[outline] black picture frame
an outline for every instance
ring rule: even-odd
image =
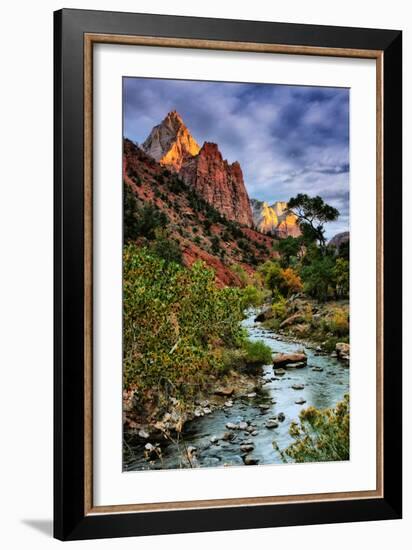
[[[64,9],[54,13],[54,112],[55,116],[54,135],[54,213],[54,304],[54,536],[61,540],[68,540],[240,529],[390,519],[400,518],[402,513],[402,376],[401,367],[402,333],[401,329],[402,243],[402,31],[170,16]],[[383,334],[384,347],[383,356],[383,494],[382,498],[346,499],[323,502],[303,502],[183,510],[94,514],[85,513],[85,467],[84,314],[85,302],[84,281],[84,38],[86,33],[198,39],[326,48],[344,48],[382,51],[383,61],[383,221],[383,309],[384,313]]]

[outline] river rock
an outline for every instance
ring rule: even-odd
[[[278,423],[274,420],[269,420],[265,425],[266,428],[269,429],[273,429],[278,427]]]
[[[283,422],[285,419],[285,414],[282,412],[280,412],[277,416],[277,418],[279,422]]]
[[[296,390],[300,390],[304,389],[304,385],[302,384],[294,384],[290,387],[292,387],[292,389]]]
[[[350,345],[347,343],[340,342],[342,343],[337,343],[335,347],[335,350],[339,359],[349,361],[350,351]]]
[[[146,430],[143,429],[139,430],[138,435],[138,436],[143,439],[147,439],[149,438],[149,434]]]
[[[248,423],[243,421],[238,424],[238,429],[241,430],[247,430],[248,428]]]
[[[275,375],[280,376],[282,376],[286,374],[286,371],[282,368],[278,368],[274,370]]]
[[[292,368],[299,369],[306,367],[306,362],[300,361],[301,362],[289,363],[287,366],[288,369],[294,369]]]
[[[243,452],[249,453],[249,452],[254,450],[254,445],[252,444],[243,444],[241,445],[240,446],[240,450]]]
[[[232,387],[225,388],[221,387],[219,388],[217,388],[214,392],[215,395],[226,397],[230,397],[234,392],[234,388]]]
[[[272,309],[273,308],[267,308],[259,313],[255,318],[254,321],[257,322],[262,322],[269,319],[274,317],[274,313]]]
[[[323,372],[324,369],[323,368],[318,366],[314,366],[311,370],[315,372]]]
[[[233,401],[231,400],[229,400],[224,403],[225,407],[229,407],[229,408],[233,406]]]
[[[219,438],[215,435],[214,435],[210,437],[210,442],[213,444],[217,444],[219,440]]]
[[[244,464],[247,465],[256,465],[259,463],[259,459],[248,454],[243,457]]]
[[[252,393],[248,393],[247,396],[248,398],[252,398],[256,397],[257,393],[256,395],[256,392],[250,392]]]
[[[259,432],[256,430],[255,430],[251,432],[251,435],[255,437],[256,436],[257,436]]]
[[[238,429],[238,425],[231,422],[227,422],[229,423],[226,423],[226,428],[230,429],[231,430],[236,430]]]
[[[145,455],[146,459],[154,458],[154,457],[158,456],[157,450],[157,446],[154,445],[150,443],[146,443],[145,446]]]
[[[305,402],[307,401],[302,398],[301,398],[297,400],[296,399],[295,404],[301,405],[305,403],[307,403]]]
[[[204,414],[203,410],[199,408],[196,408],[194,411],[194,415],[197,417],[203,416]]]
[[[236,437],[234,433],[232,432],[224,432],[222,439],[225,441],[231,441]]]
[[[299,323],[304,321],[304,316],[299,312],[292,315],[286,319],[280,324],[280,328],[283,328],[294,324]]]
[[[303,362],[306,366],[307,360],[307,356],[303,353],[277,353],[273,358],[273,362],[274,366],[278,367],[282,367],[287,366],[290,364],[299,363]]]
[[[268,411],[270,409],[270,405],[266,404],[260,404],[259,407],[261,411]]]
[[[194,446],[188,446],[187,449],[187,454],[189,458],[189,459],[194,458],[197,450],[198,449]]]

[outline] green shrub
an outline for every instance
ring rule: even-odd
[[[327,352],[327,353],[331,353],[336,350],[335,349],[336,345],[339,340],[337,337],[329,337],[323,342],[322,346],[323,350]]]
[[[349,460],[350,443],[349,439],[350,417],[349,396],[345,395],[344,399],[333,408],[321,410],[314,407],[310,407],[302,411],[299,416],[299,423],[291,422],[289,432],[294,441],[282,454],[284,458],[289,457],[296,462],[313,462]]]
[[[340,308],[335,309],[331,318],[328,322],[330,333],[331,331],[334,335],[341,336],[347,336],[349,333],[349,317],[346,311]]]
[[[272,304],[272,310],[276,319],[280,320],[284,320],[286,317],[288,313],[287,306],[287,302],[285,298],[281,295],[279,293],[276,298],[278,298]]]
[[[245,353],[245,360],[248,365],[261,365],[270,364],[272,361],[272,352],[270,347],[265,344],[261,341],[254,341],[246,339],[242,344],[242,348]]]
[[[265,296],[263,291],[255,286],[250,284],[242,289],[242,307],[245,309],[249,307],[257,307],[263,304]]]

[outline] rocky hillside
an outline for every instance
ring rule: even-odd
[[[254,226],[260,231],[264,233],[271,234],[279,238],[284,238],[289,236],[298,237],[301,233],[297,223],[297,217],[292,213],[288,213],[287,202],[283,201],[278,201],[271,205],[266,202],[263,202],[256,199],[251,199],[251,203],[252,209]]]
[[[221,285],[241,284],[237,269],[238,265],[247,273],[253,276],[255,265],[277,255],[273,248],[274,240],[273,236],[264,234],[223,215],[226,206],[223,200],[219,204],[223,210],[218,209],[204,197],[196,183],[189,176],[190,171],[185,172],[185,181],[173,167],[167,167],[126,138],[124,142],[123,171],[125,190],[125,198],[128,202],[127,209],[134,209],[144,216],[158,217],[158,213],[162,213],[162,230],[166,233],[169,240],[178,246],[182,254],[184,264],[189,266],[199,259],[215,270],[217,282]],[[192,160],[195,165],[203,166],[204,156],[217,155],[216,164],[225,163],[213,144],[205,144],[199,152]],[[231,172],[231,177],[235,178],[240,168],[234,167]],[[141,241],[145,239],[142,232]]]
[[[335,249],[335,253],[338,254],[340,253],[342,248],[346,246],[347,248],[349,247],[350,235],[349,231],[345,231],[337,234],[328,242],[328,247],[334,247]]]
[[[154,127],[148,137],[141,146],[142,150],[163,166],[179,174],[186,183],[191,186],[210,204],[228,219],[249,227],[253,225],[252,211],[241,168],[238,162],[231,164],[222,157],[217,144],[205,142],[201,149],[188,130],[181,117],[176,111],[171,111],[160,124]]]

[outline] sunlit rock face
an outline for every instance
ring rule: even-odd
[[[249,227],[253,226],[253,218],[249,198],[244,182],[241,168],[238,162],[230,164],[222,157],[217,144],[205,142],[201,149],[190,133],[177,111],[171,111],[161,123],[153,128],[150,134],[141,147],[144,151],[158,162],[169,169],[178,173],[187,184],[193,186],[202,197],[228,219]]]
[[[179,114],[175,111],[171,111],[160,124],[154,127],[148,137],[141,146],[143,150],[161,164],[168,168],[178,172],[186,159],[198,154],[200,147],[190,133]]]
[[[253,217],[248,195],[244,182],[241,168],[238,162],[230,164],[223,158],[216,144],[205,142],[198,154],[185,162],[180,171],[180,175],[185,182],[195,188],[198,193],[202,195],[204,199],[228,219],[236,221],[241,224],[251,227],[253,223]]]
[[[286,201],[278,201],[271,205],[266,202],[259,201],[255,199],[251,199],[251,203],[252,207],[254,224],[256,228],[264,233],[272,234],[282,238],[289,236],[295,237],[299,236],[301,232],[297,223],[297,219],[296,215],[288,211]]]

